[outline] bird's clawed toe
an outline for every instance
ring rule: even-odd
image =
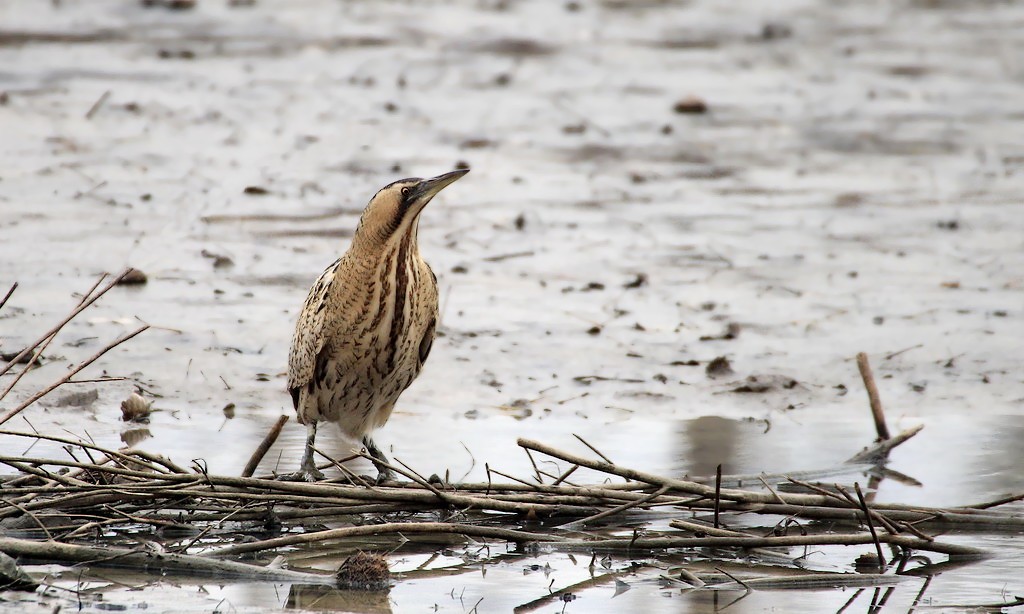
[[[280,481],[307,482],[312,483],[326,479],[324,474],[314,467],[313,469],[304,468],[293,473],[281,475],[276,478]]]
[[[284,481],[303,482],[313,483],[319,481],[326,480],[325,476],[316,466],[313,462],[304,458],[299,470],[293,473],[283,475],[278,477],[278,480]]]

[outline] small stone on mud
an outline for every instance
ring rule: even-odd
[[[121,403],[122,420],[126,422],[132,421],[135,422],[147,420],[151,412],[152,401],[148,401],[134,391],[130,396]]]
[[[710,361],[705,370],[708,377],[712,379],[719,377],[733,374],[734,372],[728,359],[724,356],[719,356]]]
[[[360,552],[346,559],[340,566],[335,575],[339,587],[352,590],[379,591],[388,589],[390,585],[390,572],[386,558],[382,555],[364,553]]]
[[[468,162],[463,160],[460,160],[455,162],[454,169],[457,170],[467,170],[471,168]]]
[[[142,285],[148,283],[148,278],[146,274],[140,270],[135,268],[130,268],[128,272],[116,285]]]
[[[701,341],[730,340],[736,339],[739,335],[742,327],[738,323],[730,322],[727,325],[725,330],[719,335],[713,336],[702,336],[698,339]]]
[[[142,0],[141,3],[142,7],[165,8],[172,10],[190,10],[196,7],[196,0]]]
[[[761,33],[761,38],[764,40],[777,40],[791,37],[793,33],[791,27],[785,23],[775,22],[768,22],[763,25]]]
[[[673,107],[673,111],[678,114],[705,114],[708,110],[707,102],[695,96],[688,96],[675,103]]]
[[[637,273],[635,278],[623,285],[623,288],[632,289],[639,288],[647,284],[648,280],[648,276],[644,273]]]
[[[526,222],[525,214],[521,213],[515,218],[514,223],[516,230],[521,231],[525,228]]]
[[[243,193],[247,195],[258,195],[260,196],[269,194],[270,192],[268,189],[260,186],[248,186],[244,188]]]
[[[732,392],[739,393],[764,393],[770,391],[773,387],[771,380],[767,381],[759,380],[757,376],[748,376],[746,383],[733,389]]]
[[[229,403],[225,405],[222,411],[225,418],[228,419],[233,419],[235,416],[235,411],[236,405],[233,403]]]
[[[14,360],[21,353],[20,349],[15,351],[7,352],[0,352],[0,360],[7,362]],[[26,352],[17,362],[17,364],[29,364],[32,360],[33,352]],[[42,356],[33,363],[37,366],[41,364],[40,360]]]
[[[0,586],[5,590],[34,591],[40,585],[20,567],[14,558],[4,553],[0,552]]]
[[[203,248],[201,255],[206,258],[213,259],[213,268],[225,268],[234,266],[234,262],[230,257],[212,252]]]
[[[595,325],[593,326],[587,330],[587,334],[592,335],[599,335],[603,329],[599,326]]]

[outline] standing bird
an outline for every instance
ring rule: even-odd
[[[327,267],[310,290],[297,321],[289,356],[288,386],[299,421],[307,426],[307,438],[299,472],[288,477],[310,481],[324,478],[314,463],[313,451],[318,421],[337,422],[344,434],[361,441],[374,460],[379,482],[393,477],[385,456],[368,434],[386,423],[398,398],[418,375],[432,347],[438,314],[437,278],[419,253],[417,236],[420,213],[436,194],[469,171],[458,170],[430,179],[413,178],[396,181],[379,190],[367,204],[346,254]]]

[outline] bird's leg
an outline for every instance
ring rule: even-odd
[[[361,440],[367,451],[374,460],[372,461],[375,467],[378,471],[378,475],[376,481],[378,484],[395,479],[395,475],[393,471],[386,466],[389,462],[386,456],[369,436],[365,435]]]
[[[289,481],[299,481],[314,482],[322,480],[326,477],[317,469],[313,451],[318,423],[314,420],[307,424],[307,435],[303,454],[299,471],[282,478]]]

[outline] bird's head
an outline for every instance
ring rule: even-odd
[[[415,232],[418,218],[424,207],[444,188],[468,173],[469,169],[460,169],[430,179],[410,178],[396,181],[380,189],[370,200],[363,213],[356,231],[354,243],[359,242],[368,245],[383,245],[398,237],[402,237],[411,232]]]

